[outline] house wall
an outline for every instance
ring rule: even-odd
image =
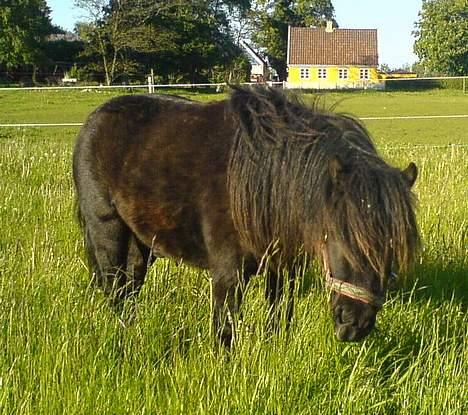
[[[265,82],[269,80],[269,73],[268,69],[266,65],[263,65],[251,64],[251,73],[250,82],[258,83],[260,82],[261,83]]]
[[[338,66],[325,66],[303,65],[289,65],[288,70],[287,88],[294,88],[327,89],[354,88],[383,88],[384,84],[379,78],[379,74],[376,67]],[[369,79],[365,80],[360,79],[360,69],[365,68],[369,69]],[[339,79],[339,69],[348,69],[348,79]],[[309,79],[300,78],[301,69],[309,68]],[[318,73],[321,68],[327,69],[327,75],[325,79],[319,78]]]
[[[251,75],[260,75],[264,77],[266,77],[268,73],[268,71],[266,65],[252,64],[251,67]]]

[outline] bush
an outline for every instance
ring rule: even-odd
[[[415,91],[435,89],[463,90],[463,78],[431,79],[418,79],[410,80],[403,80],[405,81],[388,79],[385,82],[385,89],[391,91]],[[465,77],[465,82],[468,82],[467,77]]]

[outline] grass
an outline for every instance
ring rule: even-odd
[[[120,90],[68,90],[64,91],[58,90],[38,91],[34,90],[26,91],[0,91],[0,106],[5,112],[0,113],[0,123],[76,123],[83,122],[89,113],[102,103],[113,97],[124,94],[146,93],[145,89],[128,91],[119,89]],[[189,98],[205,101],[225,98],[226,94],[221,93],[217,94],[194,90],[173,90],[172,93]],[[164,94],[169,92],[163,89]]]
[[[130,91],[114,90],[77,90],[53,91],[0,91],[0,123],[76,123],[83,122],[87,115],[100,104],[113,97]],[[324,101],[326,106],[337,104],[337,110],[350,113],[360,117],[384,117],[398,115],[455,115],[466,114],[467,96],[458,91],[444,91],[437,90],[428,92],[377,92],[369,91],[334,93],[327,94]],[[403,144],[453,144],[462,143],[468,140],[466,133],[466,119],[452,119],[426,120],[382,120],[368,121],[367,125],[377,143]],[[226,93],[209,93],[202,90],[183,90],[165,90],[161,92],[174,94],[201,101],[208,101],[226,98]],[[304,94],[305,101],[316,95]],[[132,93],[140,93],[144,90],[137,90]],[[387,136],[391,130],[391,137]]]
[[[247,293],[238,345],[231,354],[214,351],[210,335],[209,274],[164,260],[152,268],[137,304],[138,315],[134,324],[124,329],[107,306],[101,293],[90,286],[83,259],[82,240],[73,218],[73,191],[71,182],[70,161],[76,129],[0,129],[0,414],[134,414],[250,414],[460,414],[468,412],[468,218],[468,148],[443,145],[450,143],[468,145],[467,120],[426,120],[422,121],[367,121],[383,156],[393,164],[403,168],[411,159],[417,163],[420,173],[415,190],[419,197],[418,217],[425,248],[408,285],[391,293],[378,319],[377,329],[361,344],[343,344],[336,342],[320,275],[313,269],[303,278],[308,282],[298,289],[295,319],[289,333],[270,338],[263,331],[267,308],[262,297],[263,279],[255,277]],[[59,96],[55,93],[0,94],[0,122],[31,121],[31,117],[46,121],[76,122],[111,94],[84,93]],[[344,110],[361,115],[380,114],[386,106],[389,115],[420,113],[462,113],[467,98],[455,93],[359,93],[330,96],[331,101],[345,97]],[[426,141],[435,146],[421,147]]]

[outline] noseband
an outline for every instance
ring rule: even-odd
[[[371,305],[380,309],[385,301],[385,297],[376,295],[366,289],[344,281],[334,278],[331,271],[327,249],[323,246],[323,257],[326,276],[326,285],[330,290],[342,295],[361,302],[367,304]]]

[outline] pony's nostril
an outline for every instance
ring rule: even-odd
[[[340,317],[340,322],[341,324],[345,324],[351,326],[357,326],[358,322],[353,311],[354,310],[348,309],[343,307],[341,310]]]
[[[335,319],[336,323],[340,324],[344,324],[343,319],[343,308],[341,307],[336,307],[334,311]]]

